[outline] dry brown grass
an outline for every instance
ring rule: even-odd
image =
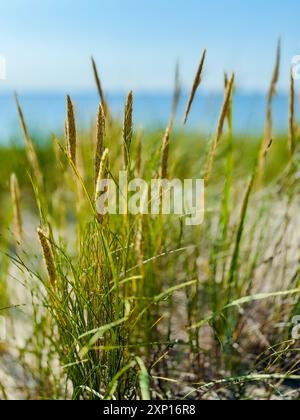
[[[18,180],[15,174],[13,173],[10,178],[10,189],[13,208],[14,224],[14,232],[16,240],[16,241],[20,243],[22,239],[23,229],[22,221],[21,208],[21,197],[19,185]]]
[[[294,85],[294,81],[293,76],[291,70],[290,79],[290,84],[289,105],[289,129],[288,138],[290,155],[293,156],[295,149],[295,128],[294,113],[295,115],[294,108],[295,98]]]
[[[42,174],[38,160],[35,148],[29,133],[25,120],[22,109],[20,105],[19,100],[17,94],[15,94],[15,99],[17,107],[20,122],[25,142],[26,147],[26,151],[27,157],[33,172],[33,174],[39,186],[41,186],[43,182],[43,178]]]
[[[170,135],[170,130],[169,125],[166,130],[164,135],[162,144],[161,161],[161,168],[160,175],[161,179],[166,179],[168,175],[168,165],[169,155]]]
[[[76,126],[74,110],[73,104],[69,95],[67,95],[66,103],[67,105],[67,115],[65,128],[66,134],[66,139],[67,149],[69,154],[69,158],[76,167],[76,145],[77,141],[76,136]]]
[[[272,77],[270,87],[268,93],[267,100],[266,123],[265,131],[264,136],[261,143],[259,158],[259,182],[261,182],[262,173],[264,168],[265,161],[264,156],[265,151],[270,141],[273,137],[273,124],[272,109],[272,105],[273,99],[276,94],[276,88],[279,77],[280,64],[281,56],[281,43],[279,39],[276,54],[276,59]]]

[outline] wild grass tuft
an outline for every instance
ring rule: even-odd
[[[11,333],[3,360],[13,360],[13,369],[6,383],[8,366],[0,360],[0,398],[13,398],[21,393],[23,398],[116,400],[201,398],[247,399],[298,398],[300,354],[297,340],[293,338],[294,318],[300,311],[299,242],[298,215],[299,180],[294,83],[290,81],[289,132],[274,140],[272,108],[279,76],[280,49],[278,45],[276,63],[268,96],[266,130],[261,137],[246,138],[234,134],[235,78],[224,75],[224,97],[215,133],[208,143],[207,136],[178,129],[175,123],[180,94],[179,67],[176,67],[173,101],[165,134],[159,131],[135,130],[133,92],[128,93],[123,121],[111,118],[94,59],[92,63],[100,102],[93,127],[85,132],[77,130],[73,103],[68,95],[64,147],[59,136],[51,143],[34,147],[17,96],[16,101],[26,147],[0,147],[0,178],[4,180],[0,189],[1,254],[0,259],[0,310],[14,326],[18,340]],[[199,179],[202,174],[205,181],[205,217],[202,226],[185,226],[186,215],[101,214],[103,180],[110,178],[121,196],[117,173],[125,169],[129,179],[135,176],[143,178],[149,186],[152,179]],[[185,112],[186,123],[202,76],[206,54],[204,50]],[[126,184],[126,196],[133,197]],[[7,385],[17,383],[14,389]]]

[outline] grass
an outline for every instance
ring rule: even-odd
[[[0,147],[0,176],[1,224],[0,315],[5,316],[9,327],[7,340],[0,347],[5,363],[0,362],[0,394],[2,398],[53,399],[149,399],[220,398],[228,399],[271,398],[289,399],[299,397],[292,387],[299,388],[299,342],[292,338],[293,317],[300,312],[299,239],[297,235],[299,190],[299,136],[293,110],[294,95],[291,82],[289,133],[271,138],[237,138],[232,131],[232,109],[234,105],[234,77],[225,79],[224,101],[215,135],[209,143],[201,134],[173,129],[180,89],[176,75],[174,99],[166,132],[143,133],[134,129],[134,94],[130,91],[124,106],[124,122],[114,119],[104,95],[94,59],[93,68],[100,101],[96,122],[89,132],[81,133],[76,128],[76,118],[71,97],[67,97],[65,138],[53,138],[41,144],[30,137],[19,101],[17,103],[26,146]],[[160,215],[99,215],[95,204],[101,180],[107,176],[116,181],[119,170],[126,170],[129,177],[138,176],[148,181],[157,177],[206,179],[206,207],[204,224],[196,227],[185,226],[184,217]],[[266,131],[272,133],[272,102],[278,77],[279,51],[268,99]],[[205,56],[204,52],[193,86],[185,117],[192,111],[193,100],[200,83]],[[13,372],[16,367],[20,370],[17,378]]]

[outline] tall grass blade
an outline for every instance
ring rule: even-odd
[[[186,124],[195,95],[201,83],[201,79],[205,60],[206,54],[206,50],[205,48],[201,58],[201,59],[193,84],[190,95],[188,101],[184,117],[184,124]]]

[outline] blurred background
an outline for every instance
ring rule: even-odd
[[[222,98],[224,71],[230,72],[235,71],[237,85],[234,110],[234,127],[236,131],[245,134],[259,133],[264,126],[266,94],[271,79],[278,37],[282,42],[282,58],[278,95],[274,103],[274,126],[279,131],[286,130],[288,118],[288,97],[289,75],[292,57],[300,53],[300,39],[297,20],[300,13],[300,3],[296,0],[274,0],[266,2],[259,0],[212,0],[208,1],[190,0],[89,0],[85,2],[78,0],[12,0],[2,2],[0,17],[1,36],[0,53],[6,59],[6,80],[0,80],[0,141],[3,143],[20,136],[13,96],[14,89],[19,93],[26,119],[31,130],[41,136],[54,132],[59,135],[63,132],[65,113],[65,94],[69,92],[75,103],[79,123],[83,129],[90,123],[96,112],[98,99],[91,69],[90,56],[94,56],[110,106],[117,116],[121,114],[126,93],[132,88],[135,94],[135,122],[137,126],[162,127],[166,125],[170,112],[175,66],[179,62],[183,94],[183,98],[190,89],[203,49],[208,49],[203,82],[191,113],[189,127],[209,134],[214,128]],[[299,90],[300,80],[294,87]],[[182,100],[181,112],[186,101]]]

